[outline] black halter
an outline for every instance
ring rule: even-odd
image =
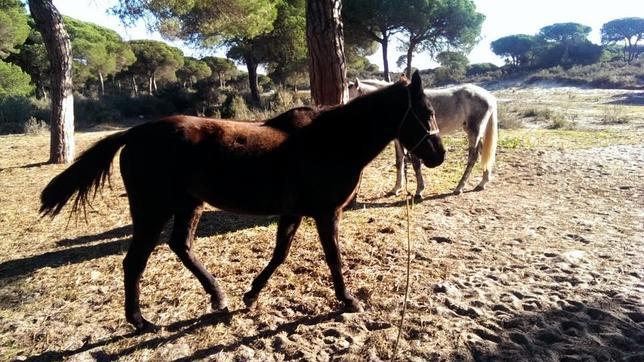
[[[431,129],[434,122],[429,122],[430,129],[427,129],[414,110],[413,110],[410,90],[406,87],[408,98],[408,107],[398,128],[397,134],[399,138],[402,127],[407,119],[410,112],[414,117],[414,118],[425,132],[424,136],[411,148],[407,151],[412,152],[417,148],[418,148],[423,141],[429,136],[439,134],[439,130],[436,124],[435,128]]]

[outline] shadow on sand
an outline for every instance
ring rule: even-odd
[[[151,334],[149,338],[111,354],[105,352],[101,350],[90,352],[91,356],[98,361],[106,361],[117,360],[141,349],[152,349],[165,344],[170,343],[195,332],[205,327],[220,324],[228,325],[235,316],[249,311],[247,309],[239,309],[225,315],[209,313],[199,317],[176,322],[163,327],[167,331],[172,332],[166,336],[158,336]],[[189,361],[206,358],[220,352],[233,351],[244,345],[249,345],[258,340],[275,336],[282,332],[293,333],[301,325],[309,326],[314,325],[335,319],[341,315],[341,311],[334,311],[316,316],[303,317],[291,322],[285,323],[274,329],[267,329],[250,336],[242,337],[230,344],[220,344],[193,352],[191,356],[180,358],[175,361]],[[38,355],[29,357],[24,361],[41,361],[60,360],[84,352],[111,345],[125,339],[136,337],[135,333],[128,333],[86,344],[79,348],[59,351],[48,351]]]
[[[73,264],[117,254],[121,254],[127,251],[133,227],[129,225],[115,228],[98,234],[81,236],[73,239],[63,239],[56,242],[56,245],[65,248],[37,255],[6,261],[0,264],[0,283],[12,278],[25,276],[33,272],[46,267],[56,268],[64,265]],[[266,226],[276,221],[274,217],[244,216],[218,210],[205,212],[201,219],[197,233],[197,237],[207,237],[259,226]],[[96,243],[102,241],[107,242]]]

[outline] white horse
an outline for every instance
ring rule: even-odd
[[[429,90],[425,88],[425,93],[430,100],[436,113],[436,120],[442,135],[453,133],[462,127],[468,138],[468,159],[466,168],[457,186],[454,190],[454,194],[461,194],[480,153],[483,172],[482,179],[475,189],[477,191],[484,190],[487,184],[492,179],[492,168],[495,161],[498,133],[497,100],[493,95],[483,88],[470,84],[466,84],[442,89]],[[357,77],[355,82],[349,84],[349,95],[350,99],[376,90],[392,83],[378,80],[368,80],[360,81]],[[391,193],[397,194],[401,191],[404,168],[404,150],[398,141],[395,141],[396,151],[396,164],[397,172],[396,183]],[[419,160],[412,157],[412,163],[417,181],[416,197],[420,197],[425,187]]]

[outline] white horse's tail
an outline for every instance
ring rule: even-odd
[[[496,104],[486,125],[485,134],[483,138],[483,141],[481,153],[481,165],[483,170],[491,172],[493,166],[495,161],[495,155],[497,146],[498,136],[498,124],[497,109]]]

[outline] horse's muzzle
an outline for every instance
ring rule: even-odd
[[[433,157],[430,159],[424,159],[423,162],[425,166],[429,168],[433,168],[439,166],[444,162],[445,156],[445,151],[444,151],[439,154],[437,154]]]

